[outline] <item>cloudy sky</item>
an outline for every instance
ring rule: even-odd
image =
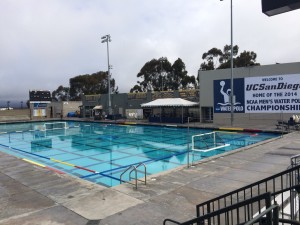
[[[196,75],[202,60],[202,54],[213,47],[222,48],[226,44],[230,44],[230,0],[105,0],[0,0],[0,27],[1,31],[0,40],[0,101],[13,101],[28,100],[28,90],[39,89],[54,91],[59,85],[69,86],[69,78],[79,75],[86,74],[107,70],[107,63],[106,44],[101,44],[101,36],[110,34],[112,41],[110,45],[110,62],[113,66],[112,74],[121,93],[128,92],[137,82],[137,74],[144,64],[154,58],[167,57],[172,64],[178,57],[182,59],[186,66],[189,75]],[[261,12],[261,0],[233,0],[233,42],[240,47],[240,51],[249,50],[256,52],[258,56],[257,61],[263,65],[277,63],[300,62],[300,30],[298,24],[300,20],[300,9],[291,12],[271,17],[267,16]]]

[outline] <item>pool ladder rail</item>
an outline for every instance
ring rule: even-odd
[[[135,186],[135,189],[139,188],[138,187],[138,180],[146,185],[146,179],[147,169],[145,164],[143,163],[139,163],[137,166],[133,165],[129,166],[120,176],[120,184],[122,184],[122,182],[130,184]],[[144,168],[144,179],[142,180],[137,178],[138,168],[140,167],[143,166]],[[129,181],[123,180],[122,178],[125,173],[129,171],[130,169],[129,176]],[[134,183],[130,182],[132,178],[135,182]],[[132,177],[132,173],[134,172],[134,177]]]

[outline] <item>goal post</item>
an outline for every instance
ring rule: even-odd
[[[224,141],[216,131],[212,132],[211,132],[192,136],[192,149],[193,151],[202,152],[206,152],[222,148],[230,146],[230,144],[224,142]]]
[[[44,130],[50,130],[61,129],[65,129],[69,128],[67,126],[67,122],[47,122],[49,123],[44,123]]]

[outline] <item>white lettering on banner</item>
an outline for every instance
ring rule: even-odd
[[[260,77],[251,77],[245,78],[245,113],[282,113],[280,112],[299,113],[300,111],[300,74],[292,74],[292,75]]]
[[[220,111],[225,112],[230,112],[231,110],[231,106],[221,106],[220,109]],[[234,111],[242,112],[244,108],[243,106],[234,106]]]

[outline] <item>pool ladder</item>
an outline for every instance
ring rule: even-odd
[[[146,165],[143,163],[139,163],[137,166],[133,165],[129,166],[120,176],[120,184],[122,184],[122,182],[130,184],[135,186],[136,190],[138,186],[138,181],[143,182],[146,186],[146,176],[147,172]],[[139,179],[137,178],[138,168],[140,167],[143,166],[144,168],[144,180]],[[129,175],[129,181],[122,180],[123,175],[130,170]],[[136,181],[134,183],[130,182],[132,178],[133,179]],[[132,177],[132,173],[134,172],[134,177]]]

